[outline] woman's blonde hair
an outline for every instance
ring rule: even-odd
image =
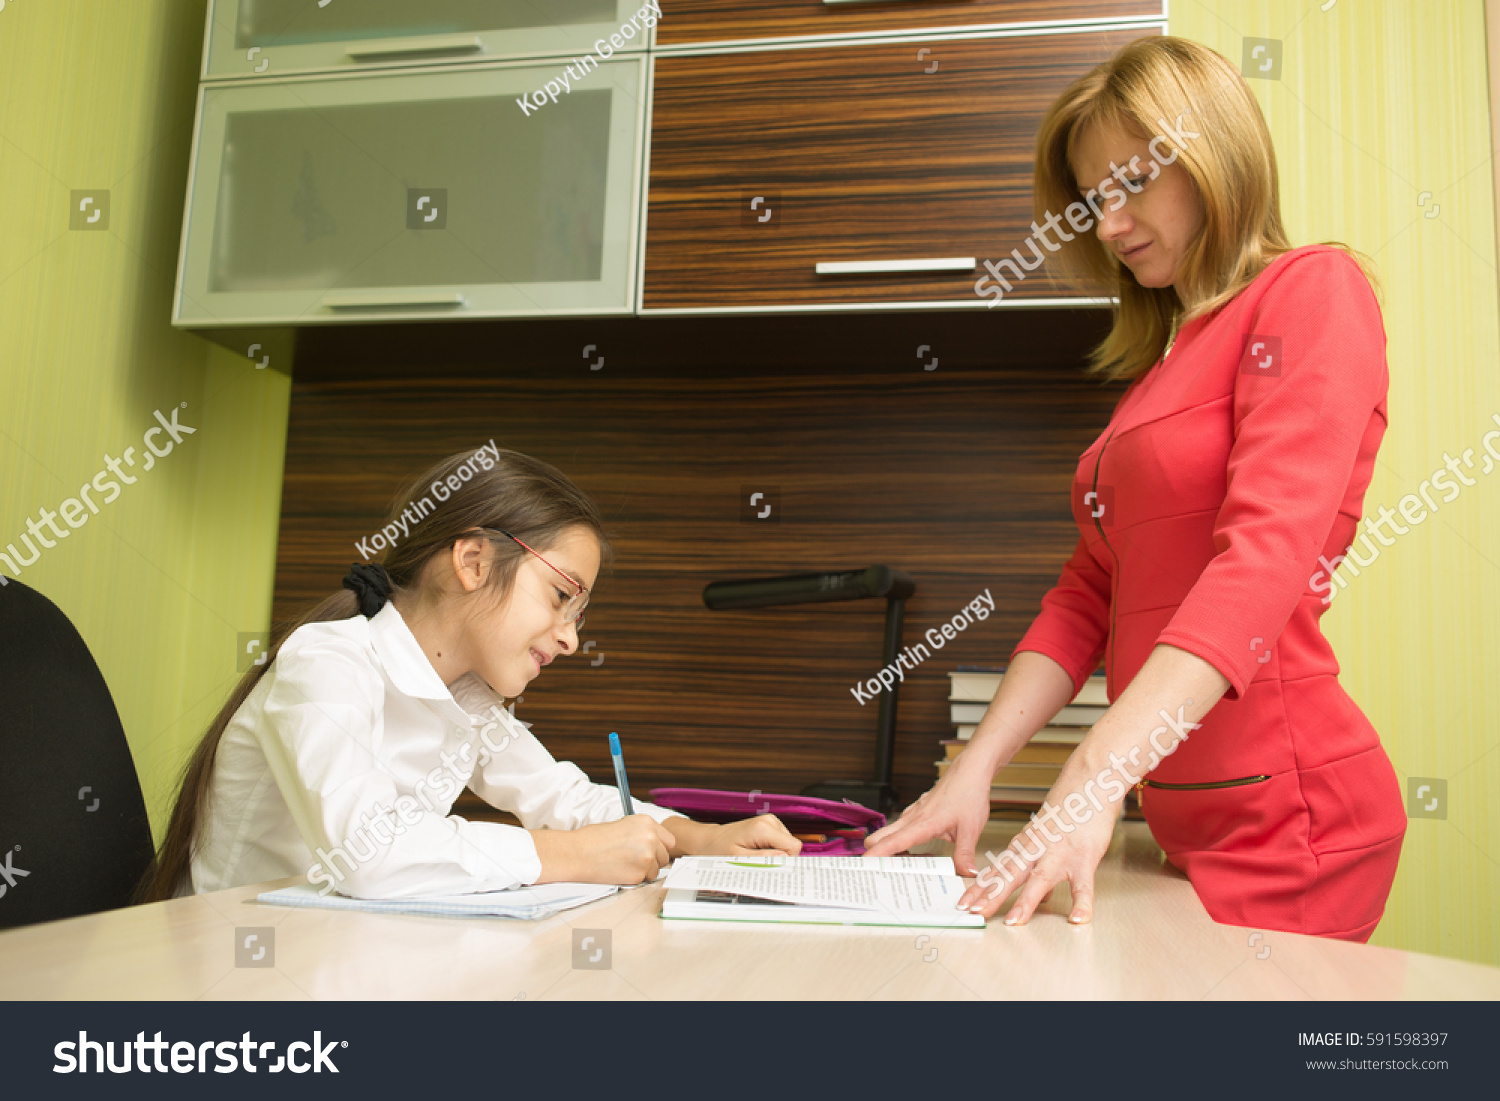
[[[1181,300],[1173,287],[1144,288],[1093,231],[1078,234],[1057,253],[1064,271],[1078,282],[1119,298],[1111,332],[1089,355],[1089,370],[1110,380],[1140,376],[1159,359],[1176,327],[1221,307],[1251,283],[1278,256],[1291,250],[1280,214],[1277,164],[1272,139],[1258,104],[1243,78],[1223,55],[1188,39],[1152,35],[1132,42],[1066,89],[1043,118],[1036,144],[1034,206],[1037,222],[1086,198],[1075,182],[1071,158],[1082,133],[1091,127],[1125,132],[1142,139],[1158,136],[1190,176],[1203,207],[1203,227],[1188,247],[1176,280],[1183,290]],[[1368,260],[1337,242],[1325,242],[1349,252],[1373,283]]]

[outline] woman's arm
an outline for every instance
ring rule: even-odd
[[[1111,578],[1081,535],[1055,586],[1044,596],[1040,613],[1016,647],[1001,686],[971,740],[931,791],[906,810],[898,822],[870,836],[866,853],[876,856],[899,852],[938,836],[955,842],[954,863],[960,874],[974,875],[974,845],[989,816],[989,789],[995,771],[1071,700],[1098,664],[1108,632]]]
[[[990,777],[1062,709],[1076,695],[1072,677],[1060,664],[1040,652],[1027,651],[1016,654],[968,745],[963,749],[959,759],[970,757],[972,766]]]
[[[1031,824],[998,857],[987,853],[992,863],[960,900],[959,906],[992,916],[1016,887],[1022,891],[1005,919],[1007,924],[1023,924],[1059,882],[1068,881],[1072,891],[1071,922],[1087,922],[1092,918],[1095,871],[1109,845],[1126,791],[1190,736],[1200,720],[1229,689],[1229,680],[1205,660],[1172,646],[1158,645],[1132,681],[1073,753]]]
[[[1091,729],[1069,760],[1087,775],[1096,777],[1101,771],[1113,770],[1132,785],[1191,736],[1196,724],[1228,690],[1229,680],[1207,661],[1175,646],[1157,645],[1136,676]],[[1127,769],[1137,776],[1133,781],[1123,775]]]
[[[1073,676],[1054,660],[1036,651],[1016,653],[971,740],[936,784],[892,824],[873,834],[867,842],[867,855],[877,856],[901,852],[938,836],[954,842],[954,866],[963,875],[975,875],[974,850],[979,834],[989,818],[989,789],[995,772],[1075,695]]]

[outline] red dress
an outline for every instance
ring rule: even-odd
[[[1231,682],[1227,693],[1179,746],[1149,772],[1141,803],[1151,831],[1171,862],[1186,873],[1212,918],[1223,923],[1366,941],[1384,912],[1407,821],[1397,777],[1372,725],[1337,682],[1338,664],[1318,625],[1330,589],[1320,556],[1332,561],[1351,544],[1386,421],[1385,333],[1375,296],[1358,266],[1340,250],[1312,245],[1281,255],[1229,304],[1182,327],[1170,355],[1129,386],[1101,437],[1083,454],[1073,482],[1073,509],[1082,538],[1016,651],[1038,651],[1059,662],[1079,688],[1103,657],[1113,701],[1159,643],[1179,647],[1209,662]]]

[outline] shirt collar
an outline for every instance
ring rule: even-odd
[[[445,700],[453,698],[393,603],[388,601],[380,611],[368,620],[371,642],[389,679],[401,691],[409,696],[429,700]]]
[[[454,682],[451,689],[452,698],[465,712],[477,721],[486,722],[497,718],[505,711],[503,698],[475,673],[471,672]]]
[[[493,709],[502,707],[503,701],[477,674],[470,672],[454,682],[451,691],[443,682],[393,603],[388,601],[382,610],[368,620],[371,642],[386,674],[394,686],[408,696],[431,702],[446,711],[445,703],[470,720],[492,717]]]

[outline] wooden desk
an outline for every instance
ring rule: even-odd
[[[1143,822],[1122,823],[1099,872],[1095,922],[1069,926],[1065,887],[1024,927],[944,931],[806,926],[709,925],[660,920],[661,886],[640,887],[537,923],[292,909],[258,904],[254,895],[285,880],[0,933],[0,997],[8,999],[1218,999],[1500,999],[1500,969],[1391,949],[1216,924],[1207,916],[1186,878],[1164,863]],[[235,967],[235,931],[244,926],[275,927],[275,967]],[[573,969],[573,930],[611,931],[611,969]],[[1021,824],[992,822],[979,849],[999,850]]]

